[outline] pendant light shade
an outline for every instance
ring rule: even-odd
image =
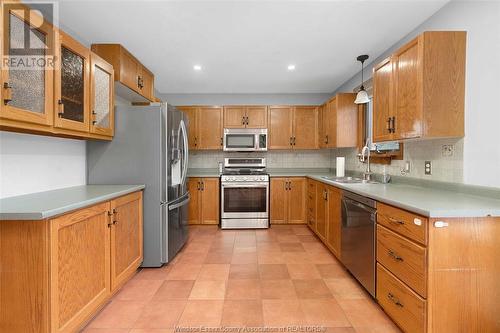
[[[356,98],[354,102],[356,104],[364,104],[369,102],[369,98],[367,93],[364,89],[364,87],[361,88],[364,90],[360,90],[357,94]]]
[[[362,78],[362,83],[360,89],[357,94],[356,98],[354,102],[356,104],[364,104],[369,102],[369,98],[367,93],[364,87],[364,76],[363,78],[364,62],[370,57],[367,55],[361,55],[357,57],[357,60],[361,62],[362,66],[362,72],[361,70]]]

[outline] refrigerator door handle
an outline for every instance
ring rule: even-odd
[[[184,146],[183,167],[183,173],[181,177],[181,184],[184,184],[186,180],[187,176],[188,166],[188,152],[189,154],[188,142],[187,129],[185,125],[184,120],[180,120],[180,128],[182,131],[183,135],[182,135]]]
[[[189,203],[190,202],[190,198],[188,195],[187,198],[184,200],[174,204],[168,206],[168,210],[170,211],[176,209],[185,205]]]

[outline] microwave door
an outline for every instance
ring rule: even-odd
[[[225,141],[224,150],[229,151],[252,151],[256,149],[255,135],[251,134],[225,134]]]

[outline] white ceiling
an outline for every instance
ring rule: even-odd
[[[355,59],[358,54],[368,53],[373,60],[443,6],[448,0],[394,1],[357,0],[345,1],[205,1],[64,1],[60,3],[60,22],[85,43],[113,42],[122,44],[155,73],[155,86],[160,93],[308,93],[331,92],[360,70],[360,66]],[[292,72],[287,71],[288,64],[296,64],[296,70]],[[192,69],[196,63],[204,68],[197,73]]]

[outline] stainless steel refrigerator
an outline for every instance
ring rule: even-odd
[[[143,267],[158,267],[170,261],[184,245],[188,234],[188,210],[189,194],[187,189],[188,139],[188,121],[185,115],[174,107],[162,102],[148,106],[118,106],[115,110],[115,136],[111,142],[87,141],[87,180],[89,184],[145,184],[144,199],[144,256]]]

